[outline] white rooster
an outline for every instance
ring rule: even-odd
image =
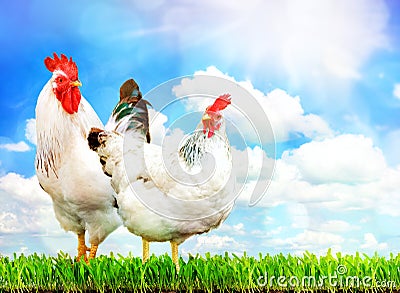
[[[143,100],[137,84],[132,79],[121,86],[121,93],[130,83],[130,94],[122,96],[104,130],[93,128],[88,137],[90,148],[97,152],[103,165],[104,172],[112,176],[111,182],[115,191],[120,214],[124,224],[130,232],[142,237],[143,247],[143,262],[149,258],[149,242],[171,242],[172,259],[179,270],[178,245],[193,235],[203,233],[219,226],[229,214],[233,205],[232,194],[233,186],[231,173],[232,165],[230,146],[225,131],[225,123],[220,111],[227,107],[231,102],[228,94],[220,96],[205,110],[200,124],[194,133],[186,137],[178,149],[170,150],[163,161],[163,148],[149,143],[148,122],[147,102]],[[208,154],[212,154],[216,161],[211,174],[202,174],[201,169],[210,165]]]
[[[113,231],[122,224],[115,205],[115,200],[109,178],[103,173],[97,156],[89,149],[86,139],[92,126],[102,127],[102,123],[91,106],[81,95],[79,88],[81,84],[78,78],[78,71],[76,63],[62,54],[60,59],[54,52],[54,59],[47,57],[44,61],[46,67],[53,75],[43,88],[38,98],[36,109],[37,150],[35,164],[36,172],[40,185],[52,198],[55,215],[63,230],[75,232],[78,236],[78,261],[83,256],[87,261],[87,251],[89,251],[89,258],[94,258],[99,244]],[[89,233],[90,250],[85,243],[85,231]]]

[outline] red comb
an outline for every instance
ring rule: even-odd
[[[61,54],[61,59],[58,57],[56,53],[53,53],[54,59],[50,57],[46,57],[44,61],[46,67],[50,72],[54,72],[56,70],[60,70],[64,72],[70,79],[74,81],[78,79],[78,69],[76,63],[72,61],[72,56],[68,61],[68,58],[63,54]]]
[[[220,96],[215,100],[215,102],[209,108],[208,106],[208,111],[213,112],[217,112],[226,108],[231,102],[230,94],[225,94]]]

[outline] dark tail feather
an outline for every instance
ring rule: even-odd
[[[98,128],[91,128],[91,129],[89,133],[88,138],[87,138],[89,146],[91,150],[96,151],[97,149],[100,145],[98,138],[99,134],[104,131]]]
[[[120,100],[134,96],[140,95],[140,99],[141,97],[141,93],[140,93],[138,84],[132,79],[129,79],[122,84],[120,88]],[[135,92],[136,90],[136,94]]]
[[[128,79],[130,80],[125,81],[120,88],[120,100],[119,102],[113,111],[112,115],[117,125],[115,130],[119,132],[123,132],[132,129],[136,130],[140,129],[146,137],[147,142],[150,143],[149,121],[147,105],[151,105],[147,100],[142,99],[142,95],[137,84],[133,79]],[[125,122],[121,127],[122,119],[128,117],[127,126]]]

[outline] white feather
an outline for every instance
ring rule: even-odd
[[[43,88],[38,98],[36,110],[37,145],[36,167],[38,180],[44,189],[52,198],[56,217],[63,229],[81,234],[84,230],[88,230],[90,237],[89,241],[93,244],[99,244],[114,230],[121,224],[117,211],[113,206],[114,201],[113,190],[110,184],[110,180],[102,171],[98,156],[88,148],[87,136],[91,127],[104,127],[89,103],[82,97],[77,114],[67,114],[52,91],[52,78]]]
[[[208,140],[203,134],[199,136],[205,152],[212,154],[216,160],[212,176],[206,179],[199,171],[201,166],[195,164],[193,167],[189,167],[183,159],[176,148],[164,150],[168,155],[163,158],[163,151],[161,147],[144,142],[143,134],[136,131],[126,132],[125,137],[112,131],[103,132],[103,143],[97,151],[99,155],[107,159],[106,167],[108,172],[112,175],[112,185],[117,193],[117,200],[120,214],[125,225],[129,231],[149,241],[174,241],[179,244],[192,235],[206,232],[220,225],[229,214],[234,203],[232,197],[234,185],[234,179],[231,175],[232,163],[229,142],[225,135],[224,127]],[[204,155],[203,166],[208,163]]]

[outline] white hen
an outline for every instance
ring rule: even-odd
[[[219,226],[229,214],[233,206],[232,193],[233,186],[231,173],[232,165],[230,146],[225,131],[225,123],[220,111],[231,103],[228,95],[222,95],[210,106],[204,112],[201,123],[194,133],[186,137],[179,148],[163,150],[161,147],[148,143],[148,121],[147,102],[141,99],[141,94],[136,83],[130,79],[121,88],[121,92],[129,92],[129,94],[121,97],[106,126],[107,131],[92,128],[89,138],[89,146],[97,152],[103,165],[104,172],[112,176],[111,181],[115,191],[120,214],[126,227],[131,232],[142,237],[143,245],[143,262],[149,257],[149,242],[158,242],[171,241],[172,258],[178,269],[178,245],[192,235],[204,233]],[[208,155],[212,155],[216,160],[215,165]]]
[[[89,148],[87,144],[87,138],[90,128],[94,126],[102,127],[102,123],[89,103],[82,97],[78,87],[81,85],[78,79],[78,70],[75,63],[62,54],[60,59],[55,53],[53,59],[47,57],[44,62],[47,68],[53,75],[41,91],[37,101],[36,112],[37,148],[35,165],[38,179],[41,186],[52,198],[55,215],[63,230],[75,232],[78,236],[78,261],[83,255],[86,261],[86,252],[90,251],[89,258],[94,258],[99,244],[113,231],[122,224],[115,205],[115,200],[109,178],[103,173],[97,156]],[[85,231],[89,232],[90,249],[85,246]]]

